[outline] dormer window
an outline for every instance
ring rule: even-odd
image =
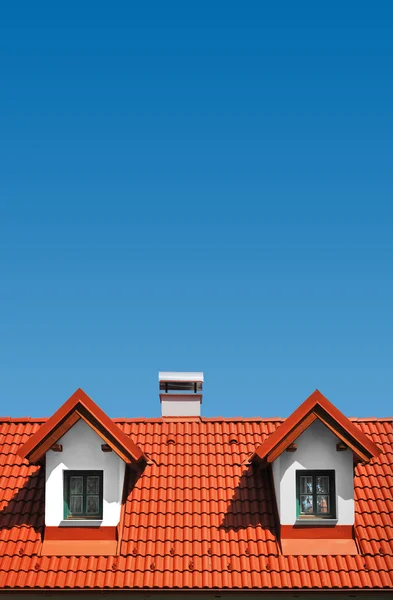
[[[353,467],[359,461],[367,463],[381,451],[364,433],[316,389],[283,423],[256,448],[253,461],[263,469],[271,469],[280,524],[280,539],[283,555],[325,555],[328,549],[330,554],[339,555],[347,554],[356,555],[358,551],[353,535],[355,512]]]
[[[41,556],[114,556],[119,551],[121,540],[121,513],[125,490],[128,486],[131,475],[140,474],[146,465],[147,460],[144,452],[79,388],[20,448],[19,455],[33,464],[45,464],[45,525]]]
[[[312,471],[306,470],[296,471],[296,516],[301,519],[316,518],[327,518],[331,519],[336,517],[335,496],[335,479],[333,470]]]
[[[103,471],[70,471],[64,471],[64,519],[102,519],[103,515]]]

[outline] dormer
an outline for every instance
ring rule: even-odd
[[[359,462],[366,463],[379,454],[381,450],[326,398],[317,390],[257,448],[253,458],[263,469],[271,469],[274,486],[282,550],[284,554],[358,554],[353,534],[354,517],[354,466]]]
[[[40,428],[22,447],[19,454],[33,464],[41,464],[45,471],[45,532],[42,550],[43,555],[62,554],[91,554],[116,555],[119,537],[119,527],[124,489],[129,477],[136,474],[142,470],[146,460],[142,450],[79,388]]]

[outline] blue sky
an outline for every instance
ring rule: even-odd
[[[392,275],[393,6],[389,3],[284,3],[183,2],[41,3],[2,6],[0,24],[0,309],[1,414],[41,416],[49,415],[80,386],[112,416],[159,416],[158,370],[203,370],[206,378],[203,415],[286,416],[317,387],[348,416],[392,415],[393,288]]]

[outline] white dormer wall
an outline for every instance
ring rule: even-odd
[[[296,521],[296,470],[335,470],[337,525],[354,525],[354,493],[353,454],[350,448],[343,452],[337,452],[336,445],[340,441],[318,418],[310,427],[303,432],[296,441],[297,450],[293,453],[284,451],[273,463],[273,475],[277,504],[281,525],[294,525]]]
[[[103,520],[97,523],[103,526],[117,526],[119,522],[125,471],[125,464],[115,452],[103,452],[101,446],[104,442],[87,423],[81,419],[57,442],[63,446],[63,452],[56,452],[49,450],[46,454],[45,520],[46,526],[72,525],[84,524],[79,519],[71,522],[64,522],[64,481],[63,470],[103,470]]]

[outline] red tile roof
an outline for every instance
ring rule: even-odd
[[[368,438],[383,450],[369,464],[357,466],[355,471],[356,537],[360,552],[357,556],[283,556],[277,541],[273,493],[267,471],[253,468],[250,459],[259,445],[281,425],[282,420],[243,419],[224,419],[219,418],[188,421],[138,420],[114,420],[124,434],[142,449],[149,462],[126,501],[120,554],[116,556],[70,556],[48,557],[40,555],[44,525],[44,474],[42,468],[30,464],[18,455],[19,448],[37,432],[42,420],[0,419],[0,588],[65,589],[88,588],[191,588],[200,589],[223,588],[263,589],[302,588],[353,588],[388,589],[393,587],[393,440],[391,419],[351,420]]]

